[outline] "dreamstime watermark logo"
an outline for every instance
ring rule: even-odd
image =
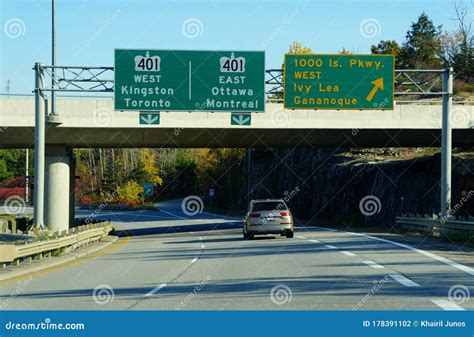
[[[87,48],[105,32],[121,14],[121,10],[119,7],[112,15],[107,17],[105,20],[96,30],[86,41],[84,44]]]
[[[284,195],[283,199],[286,203],[290,202],[293,198],[295,198],[297,194],[301,191],[298,185],[295,188],[289,191],[288,190],[284,191]],[[287,209],[284,203],[278,203],[277,207],[274,208],[271,212],[274,216],[278,216],[278,213],[282,211],[287,211]],[[268,218],[263,218],[263,223],[266,224],[269,222]]]
[[[93,116],[93,123],[98,127],[106,127],[112,124],[112,123],[114,119],[114,114],[112,110],[108,108],[102,107],[94,111]]]
[[[471,120],[470,114],[469,113],[465,107],[455,107],[450,113],[450,120],[452,127],[462,127],[466,125],[468,125]]]
[[[181,310],[188,304],[189,304],[192,299],[208,284],[211,279],[212,278],[208,275],[205,279],[197,283],[192,292],[189,293],[185,298],[185,299],[180,302],[175,308],[175,310]]]
[[[200,20],[196,18],[189,18],[183,22],[181,27],[182,33],[185,37],[190,38],[194,38],[198,37],[202,35],[204,31],[204,26],[201,20]]]
[[[15,290],[9,297],[2,301],[0,305],[0,309],[6,309],[16,297],[20,295],[30,284],[33,280],[33,276],[29,276],[27,279],[20,281],[17,282],[17,286]]]
[[[291,123],[292,117],[290,112],[286,110],[282,109],[276,109],[278,110],[273,110],[271,113],[271,123],[276,127],[285,127],[289,125]]]
[[[388,275],[385,275],[385,276],[382,280],[378,281],[373,281],[374,283],[373,287],[371,289],[357,304],[352,307],[352,310],[357,310],[364,306],[375,294],[379,292],[379,291],[385,284],[389,279]]]
[[[181,204],[181,208],[183,213],[188,216],[194,216],[201,213],[204,209],[204,205],[203,201],[200,197],[195,195],[191,195],[183,199],[182,203]]]
[[[449,218],[450,217],[454,215],[461,210],[461,209],[474,195],[474,190],[470,190],[468,191],[462,191],[460,200],[449,210],[448,215],[445,215],[440,218],[440,222],[443,224],[447,222]]]
[[[284,195],[283,200],[288,203],[291,200],[300,192],[300,190],[299,186],[296,186],[295,188],[289,191],[284,191]]]
[[[12,18],[8,20],[7,20],[4,25],[4,32],[7,37],[12,39],[17,38],[24,35],[26,31],[26,26],[25,24],[21,19],[17,18]]]
[[[94,288],[92,295],[94,302],[95,302],[100,305],[105,305],[113,301],[114,299],[115,294],[113,289],[110,285],[104,284],[103,284]]]
[[[295,9],[292,13],[285,18],[278,26],[262,43],[262,47],[266,48],[269,44],[277,38],[280,33],[286,29],[286,28],[300,13],[299,9]]]
[[[85,218],[85,223],[93,223],[95,218],[100,215],[103,211],[109,204],[112,201],[118,197],[119,195],[118,191],[114,191],[111,193],[105,193],[105,198],[104,198],[102,203],[100,203],[98,207],[89,216]],[[90,175],[94,175],[96,173],[90,172],[89,173]]]
[[[456,303],[457,304],[465,304],[469,301],[470,297],[470,293],[469,288],[463,285],[454,285],[449,289],[448,293],[448,297],[451,301]]]
[[[4,203],[5,212],[10,215],[16,215],[23,214],[25,211],[26,205],[25,200],[21,197],[17,195],[15,195],[7,198]]]
[[[270,293],[270,297],[272,302],[277,305],[282,305],[290,303],[292,299],[292,292],[290,288],[286,285],[282,284],[278,284],[271,289]]]
[[[372,216],[379,213],[381,210],[381,202],[379,198],[373,195],[367,195],[360,200],[359,204],[359,208],[362,214],[366,216]]]
[[[359,26],[359,31],[361,35],[365,38],[373,38],[381,34],[381,25],[379,21],[377,19],[373,18],[367,18],[362,21]]]

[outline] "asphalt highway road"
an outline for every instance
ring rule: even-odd
[[[263,309],[358,310],[474,310],[474,300],[467,297],[474,292],[474,270],[432,254],[363,235],[314,227],[295,228],[295,238],[263,237],[248,241],[242,240],[241,219],[220,216],[206,213],[190,216],[183,214],[179,200],[159,204],[160,211],[143,211],[131,212],[103,211],[100,216],[112,219],[120,239],[102,253],[63,267],[13,280],[1,286],[0,308],[9,310],[102,309],[135,310],[145,309],[190,310]]]

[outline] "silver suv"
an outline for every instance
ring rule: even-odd
[[[290,211],[285,203],[282,199],[262,199],[260,200],[252,200],[249,206],[249,210],[245,217],[243,232],[244,239],[251,239],[257,234],[279,234],[288,238],[293,238],[293,219]]]

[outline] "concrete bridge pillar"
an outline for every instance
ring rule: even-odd
[[[45,169],[45,200],[44,223],[49,230],[57,231],[68,230],[70,223],[69,219],[70,217],[70,160],[69,152],[66,147],[60,146],[46,146]]]
[[[69,228],[72,228],[74,224],[75,220],[75,204],[76,200],[75,195],[76,167],[76,157],[74,156],[74,152],[72,148],[68,150],[69,164],[70,171],[69,182],[70,186],[69,187]]]

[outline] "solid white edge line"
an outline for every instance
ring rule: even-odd
[[[332,245],[326,245],[324,246],[330,249],[337,249],[337,247]]]
[[[161,284],[157,287],[152,290],[146,294],[145,293],[145,297],[147,297],[152,296],[158,292],[163,288],[167,286],[167,283],[162,283],[164,284]]]
[[[339,252],[347,256],[351,256],[352,257],[357,255],[349,251],[341,251]]]
[[[188,220],[190,219],[185,217],[179,216],[178,215],[165,211],[160,209],[159,211],[160,211],[164,213],[168,214],[178,219],[184,220]]]
[[[443,257],[437,255],[405,244],[400,243],[396,242],[386,239],[376,237],[360,233],[344,231],[340,231],[317,226],[313,227],[318,228],[325,230],[332,231],[337,231],[339,232],[361,236],[388,243],[413,251],[431,258],[433,259],[451,266],[467,273],[474,276],[474,269]]]
[[[380,269],[385,268],[385,267],[373,261],[363,261],[363,263],[375,269]]]
[[[457,304],[449,300],[443,299],[432,299],[431,301],[435,304],[441,308],[446,311],[453,311],[451,310],[459,311],[463,311],[467,310]]]
[[[312,239],[308,241],[315,243],[320,243],[320,241],[318,240]]]
[[[420,285],[416,283],[411,280],[400,274],[390,274],[389,276],[396,281],[403,285],[407,287],[420,287]]]

